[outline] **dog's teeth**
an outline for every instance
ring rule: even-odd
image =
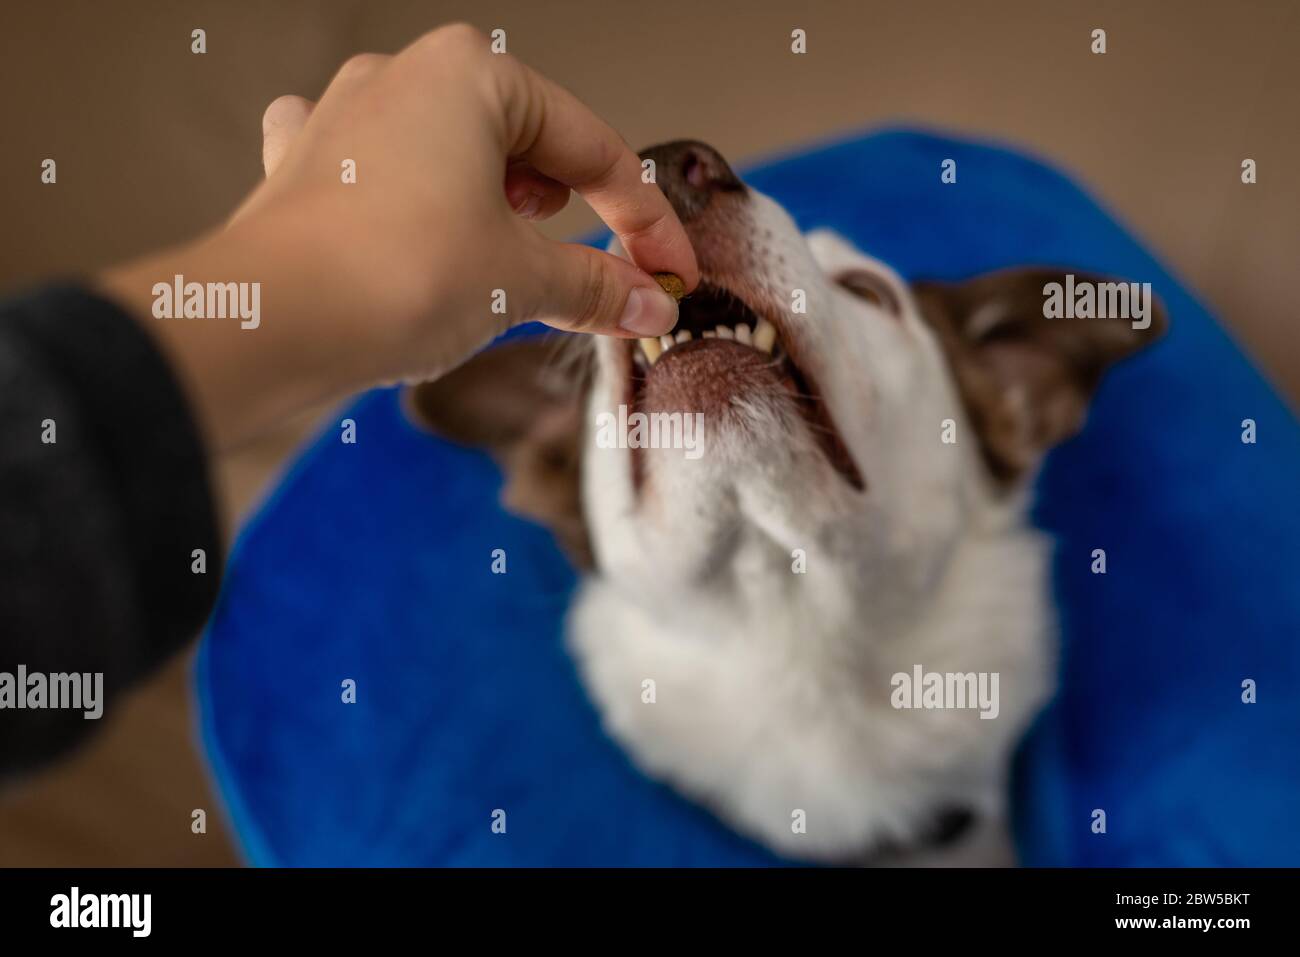
[[[665,352],[670,349],[675,344],[672,336],[667,334],[660,337],[658,341]]]
[[[735,327],[735,336],[736,340],[749,346],[752,342],[752,334],[750,329],[747,325],[741,324]]]
[[[677,333],[675,343],[681,343],[691,341],[693,337],[691,332],[687,330],[682,330]]]
[[[701,333],[702,338],[715,338],[717,333],[713,330],[706,330]]]
[[[732,328],[728,326],[721,326],[716,327],[717,338],[725,339],[734,339],[735,337]]]
[[[764,319],[759,321],[752,338],[752,343],[754,347],[770,354],[776,341],[776,329],[771,323]]]
[[[653,365],[662,353],[662,348],[658,339],[652,338],[642,338],[638,340],[642,350],[649,363]]]

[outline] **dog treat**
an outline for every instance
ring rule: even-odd
[[[662,289],[676,300],[680,301],[683,297],[685,293],[685,288],[684,283],[681,278],[674,274],[666,272],[659,272],[652,275]]]

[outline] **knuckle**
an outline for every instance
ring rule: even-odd
[[[612,281],[608,271],[597,256],[592,256],[587,259],[585,281],[577,303],[577,314],[574,318],[576,327],[580,330],[594,329],[600,327],[602,318],[611,313],[615,306],[613,300],[618,294],[618,290]]]
[[[355,80],[360,79],[371,73],[384,61],[385,57],[379,54],[371,53],[362,53],[354,55],[344,62],[336,75],[336,80]]]
[[[470,51],[485,50],[488,44],[488,39],[479,29],[466,22],[455,22],[435,29],[425,36],[424,41],[428,46],[437,47],[442,50],[453,49]]]
[[[477,76],[490,71],[491,60],[500,58],[489,57],[489,39],[475,27],[465,23],[454,23],[436,29],[425,35],[414,45],[414,52],[427,69],[436,70],[442,77],[463,82],[467,76]]]
[[[627,152],[626,146],[618,139],[607,139],[602,137],[595,141],[595,155],[592,162],[594,177],[594,183],[599,187],[608,186],[616,178],[619,167]]]
[[[637,223],[626,228],[621,236],[625,243],[638,241],[662,235],[663,231],[673,221],[669,218],[674,215],[670,208],[643,222]]]

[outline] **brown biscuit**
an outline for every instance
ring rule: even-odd
[[[676,300],[680,301],[685,293],[685,288],[683,280],[674,274],[665,272],[653,273],[653,277],[663,289],[667,293]]]

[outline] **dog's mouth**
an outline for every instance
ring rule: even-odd
[[[671,335],[627,342],[627,401],[629,409],[645,412],[665,411],[719,413],[754,390],[783,391],[795,405],[828,462],[851,487],[860,491],[866,486],[813,377],[796,360],[798,350],[779,316],[763,316],[727,289],[705,282],[679,303],[679,321]],[[633,480],[639,487],[642,477],[641,449],[633,448]]]

